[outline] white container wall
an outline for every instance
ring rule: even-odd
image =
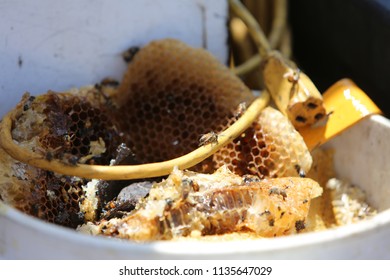
[[[121,78],[126,66],[120,54],[131,46],[142,46],[151,40],[169,37],[179,39],[193,46],[207,48],[222,62],[226,62],[228,57],[227,34],[228,5],[225,0],[206,1],[198,0],[122,0],[114,1],[92,0],[73,0],[69,1],[49,0],[30,1],[22,0],[0,1],[0,117],[13,107],[19,100],[23,93],[27,91],[34,95],[51,90],[60,91],[95,83],[106,77]],[[380,213],[370,220],[356,224],[316,233],[310,233],[280,238],[225,242],[158,242],[147,244],[137,244],[126,241],[84,235],[73,230],[50,224],[24,214],[0,202],[0,259],[170,259],[174,258],[187,259],[251,259],[386,259],[390,257],[390,182],[388,178],[390,146],[390,121],[382,116],[371,116],[334,139],[327,145],[335,148],[335,161],[338,175],[365,189],[370,202]]]

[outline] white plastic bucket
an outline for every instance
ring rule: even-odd
[[[121,57],[122,52],[132,45],[142,45],[153,39],[169,37],[178,38],[195,47],[206,47],[223,62],[228,56],[226,24],[227,20],[227,4],[225,0],[213,1],[190,0],[184,1],[155,0],[151,1],[138,0],[109,2],[101,0],[56,1],[50,0],[32,1],[17,0],[1,3],[0,33],[3,40],[0,46],[0,116],[12,108],[26,90],[34,94],[40,94],[50,89],[59,91],[95,83],[108,76],[120,79],[125,67]],[[47,223],[24,214],[0,202],[0,258],[16,259],[170,259],[174,258],[187,259],[252,259],[369,259],[390,258],[390,184],[388,178],[390,146],[387,141],[390,137],[390,121],[382,116],[371,116],[334,139],[326,145],[335,147],[335,162],[338,177],[348,180],[364,189],[371,204],[379,210],[379,214],[369,220],[352,225],[316,233],[309,233],[280,238],[223,242],[184,241],[178,242],[157,242],[146,244],[138,244],[128,241],[88,236],[66,228]]]

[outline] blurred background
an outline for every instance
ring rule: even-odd
[[[284,0],[242,0],[242,2],[256,18],[273,47],[277,49],[297,63],[298,67],[310,76],[321,92],[325,90],[337,81],[343,78],[350,78],[361,88],[366,92],[388,117],[390,113],[390,103],[388,99],[390,92],[390,22],[390,0],[296,0],[292,1]],[[235,65],[239,65],[252,57],[256,53],[256,49],[242,21],[233,15],[229,23],[231,34],[232,57]],[[259,78],[259,66],[241,76],[247,85],[254,89],[262,87],[262,82]]]

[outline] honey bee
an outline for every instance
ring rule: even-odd
[[[199,140],[199,146],[203,146],[209,144],[218,144],[218,134],[212,131],[211,132],[201,135],[200,139]]]
[[[113,105],[110,96],[112,96],[117,89],[119,85],[119,82],[115,79],[109,78],[105,78],[99,83],[95,84],[95,89],[97,90],[97,94],[100,94],[103,99],[106,103],[107,105],[111,107]]]
[[[79,157],[78,157],[74,155],[68,154],[64,154],[61,159],[62,162],[67,165],[73,166],[77,165],[78,161],[79,161]]]
[[[52,152],[50,151],[49,151],[45,154],[45,158],[48,162],[49,161],[53,160],[54,156]]]
[[[243,115],[247,108],[246,102],[241,102],[238,106],[235,112],[234,113],[234,117],[238,119],[239,118]]]
[[[290,99],[297,90],[298,88],[298,83],[300,78],[300,74],[301,72],[299,68],[298,68],[292,73],[287,73],[285,77],[287,77],[287,80],[292,84],[290,92]]]
[[[68,149],[72,147],[72,143],[76,136],[77,135],[73,133],[71,134],[66,134],[63,136],[64,146],[65,149]]]
[[[284,201],[286,197],[287,199],[287,195],[286,191],[280,188],[274,187],[272,187],[269,191],[269,195],[281,195],[283,198]]]
[[[299,177],[303,178],[306,177],[306,173],[305,172],[301,167],[299,164],[297,164],[294,166],[299,176]]]
[[[26,97],[26,101],[23,106],[23,111],[27,111],[31,106],[32,102],[35,100],[35,96],[30,96],[27,92]]]
[[[297,68],[295,72],[291,73],[287,76],[288,81],[294,84],[298,82],[300,77],[300,73],[301,73],[300,69]]]
[[[118,87],[119,85],[119,81],[115,79],[111,78],[108,78],[108,77],[101,80],[100,85],[100,86],[107,87]]]
[[[299,232],[304,229],[306,228],[306,226],[304,222],[304,220],[297,220],[295,223],[295,228],[297,232]]]
[[[138,47],[135,46],[131,47],[126,51],[122,54],[122,56],[124,60],[126,63],[130,63],[134,57],[138,52],[141,49]]]
[[[259,177],[255,175],[254,175],[247,174],[243,175],[243,183],[245,184],[249,184],[255,182],[260,182],[260,178]]]

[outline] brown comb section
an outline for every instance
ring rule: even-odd
[[[108,113],[109,108],[101,94],[97,89],[91,87],[60,94],[49,91],[48,93],[35,97],[26,94],[18,106],[19,111],[12,131],[13,139],[26,148],[31,149],[49,161],[58,158],[70,166],[82,161],[87,163],[108,164],[113,157],[117,147],[122,141],[120,133],[116,129]],[[79,205],[85,196],[83,186],[89,181],[81,178],[70,176],[65,176],[14,161],[7,155],[0,153],[2,170],[0,182],[1,187],[0,192],[2,199],[22,211],[46,221],[70,227],[75,227],[84,222],[84,217]],[[8,178],[7,182],[3,178]]]
[[[120,106],[119,117],[124,131],[131,131],[129,142],[136,155],[145,162],[154,162],[170,159],[184,154],[197,148],[200,136],[213,130],[226,122],[226,118],[237,105],[242,102],[250,103],[253,97],[251,92],[231,71],[205,50],[193,48],[177,40],[167,39],[153,42],[141,49],[132,60],[117,93],[113,99]]]

